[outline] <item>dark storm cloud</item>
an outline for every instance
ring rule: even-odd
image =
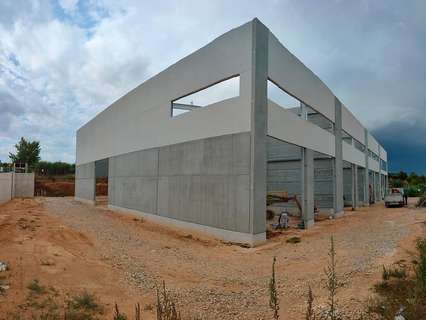
[[[414,172],[426,174],[426,124],[424,119],[419,118],[419,119],[412,121],[407,121],[399,120],[393,121],[383,127],[373,130],[373,134],[379,139],[388,153],[390,171],[399,171]]]

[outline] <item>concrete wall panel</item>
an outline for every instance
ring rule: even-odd
[[[310,70],[299,60],[284,47],[272,33],[269,36],[268,75],[270,79],[280,87],[306,104],[327,117],[334,122],[334,96],[330,89]]]
[[[343,160],[347,161],[351,163],[357,164],[358,166],[365,167],[365,154],[359,150],[355,148],[353,144],[351,145],[345,142],[342,143],[343,155]]]
[[[14,197],[21,197],[25,198],[30,197],[34,197],[34,190],[35,178],[34,173],[15,173],[14,176]]]
[[[342,106],[342,128],[354,138],[359,141],[362,142],[364,141],[364,128],[358,119],[356,119],[354,115],[343,105]]]
[[[335,146],[334,135],[327,131],[303,119],[292,112],[282,108],[270,100],[268,102],[268,135],[284,141],[316,151],[327,155],[334,156]]]
[[[250,133],[235,134],[187,142],[159,148],[138,151],[110,158],[109,185],[109,204],[118,207],[159,215],[165,217],[212,227],[241,232],[249,232],[249,170],[250,148]]]
[[[80,164],[130,152],[204,138],[248,131],[250,130],[250,97],[251,75],[249,71],[252,63],[252,21],[219,37],[206,46],[176,63],[136,88],[118,100],[77,131],[77,152],[76,163]],[[171,117],[171,101],[216,83],[234,75],[240,75],[240,96],[219,102],[210,106],[189,112],[177,117]]]
[[[93,202],[95,199],[96,194],[95,193],[95,162],[91,162],[89,163],[80,165],[76,165],[75,191],[75,196],[76,198]]]
[[[0,204],[8,201],[12,199],[12,173],[0,173]]]

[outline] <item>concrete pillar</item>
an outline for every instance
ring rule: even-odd
[[[382,196],[382,187],[381,170],[381,158],[380,145],[378,149],[379,163],[379,174],[378,189],[379,199],[377,200],[381,201],[383,199]]]
[[[302,217],[304,224],[304,228],[306,229],[314,225],[314,154],[313,150],[306,148],[302,148],[302,186],[303,184],[302,193]]]
[[[340,101],[335,97],[335,124],[334,128],[335,142],[335,150],[334,173],[334,217],[337,217],[343,214],[343,205],[344,207],[343,198],[343,164],[342,133],[342,105]]]
[[[267,143],[266,139],[267,133],[267,85],[268,63],[268,44],[269,30],[257,19],[252,20],[252,55],[251,78],[251,148],[250,197],[250,232],[253,236],[253,244],[266,240],[266,178],[267,158],[266,149]]]
[[[376,174],[373,169],[372,173],[373,171],[372,178],[372,182],[373,190],[372,188],[373,194],[372,192],[373,198],[372,196],[374,204],[376,201]]]
[[[358,166],[355,164],[350,165],[352,166],[352,209],[355,210],[358,206]]]
[[[364,196],[364,204],[365,206],[369,206],[369,158],[368,139],[368,132],[366,128],[364,131],[364,135],[365,155],[365,167]]]
[[[306,229],[314,225],[314,154],[313,150],[307,149],[302,147],[302,188],[302,217],[304,224],[304,228]],[[301,109],[300,115],[304,120],[308,120],[308,115],[307,108],[305,104],[301,103],[300,107]]]

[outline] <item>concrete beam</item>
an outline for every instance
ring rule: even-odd
[[[251,157],[250,180],[250,232],[254,235],[263,234],[266,240],[266,220],[265,216],[266,210],[266,184],[267,162],[267,139],[267,94],[268,60],[268,43],[269,31],[258,19],[254,19],[252,23],[252,54],[251,77]]]
[[[370,181],[369,176],[369,161],[368,136],[368,132],[366,128],[364,131],[365,159],[365,167],[364,174],[365,172],[364,187],[364,206],[369,206],[370,197],[369,190]]]
[[[334,171],[334,217],[337,217],[343,214],[343,205],[344,207],[343,198],[343,162],[342,129],[342,105],[340,101],[335,97],[335,124],[334,128],[335,142],[335,148]]]
[[[380,200],[381,202],[383,198],[382,195],[382,186],[381,169],[381,151],[380,153],[381,148],[379,146],[378,150],[379,162],[378,185],[379,202]]]

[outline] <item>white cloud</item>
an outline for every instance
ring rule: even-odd
[[[43,152],[42,157],[48,160],[74,161],[75,130],[113,101],[151,76],[225,32],[257,16],[271,29],[284,44],[322,79],[356,115],[368,125],[382,125],[405,110],[418,110],[426,99],[423,92],[424,68],[420,65],[426,42],[417,40],[424,30],[424,10],[413,10],[408,6],[390,6],[385,8],[375,4],[366,5],[360,2],[322,2],[313,9],[310,2],[271,1],[267,3],[251,1],[187,1],[91,0],[59,0],[55,6],[51,0],[17,0],[13,1],[0,1],[0,89],[0,101],[7,101],[7,115],[0,120],[0,160],[7,160],[7,153],[21,135],[41,141]],[[59,6],[64,11],[60,16],[55,10]],[[16,108],[10,109],[11,101],[15,101]]]
[[[59,3],[63,10],[69,13],[70,13],[74,12],[77,8],[78,0],[59,0]]]

